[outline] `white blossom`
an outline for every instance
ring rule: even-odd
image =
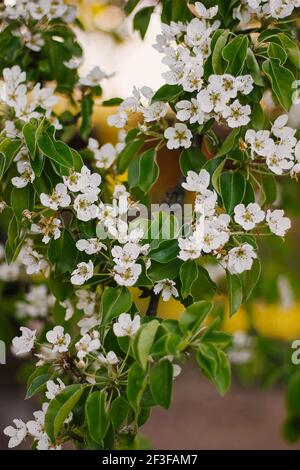
[[[126,313],[121,313],[123,314],[120,314],[117,321],[113,324],[113,328],[114,334],[118,337],[122,337],[126,336],[133,337],[139,329],[140,327],[140,317],[139,315],[135,315],[133,321],[131,318],[130,314]]]
[[[58,183],[53,191],[50,196],[44,193],[41,193],[40,198],[42,204],[46,207],[48,207],[56,211],[61,207],[67,207],[71,204],[71,199],[67,192],[67,187],[62,183]]]
[[[253,260],[257,258],[257,256],[253,248],[250,244],[246,243],[238,247],[232,248],[229,252],[226,260],[227,262],[227,267],[228,271],[232,274],[240,274],[247,270],[251,270],[253,262]]]
[[[89,259],[88,263],[84,262],[80,262],[77,266],[75,270],[71,273],[71,283],[75,285],[81,285],[85,283],[88,280],[93,277],[94,267],[93,262]]]
[[[246,206],[242,204],[237,205],[234,209],[234,218],[235,222],[242,226],[244,230],[248,231],[253,229],[254,227],[265,219],[265,214],[257,203],[251,203]]]
[[[36,337],[36,330],[32,330],[26,327],[20,327],[21,335],[22,336],[16,337],[12,340],[13,350],[16,355],[23,354],[30,352],[33,348],[35,343]]]
[[[59,326],[56,326],[51,330],[46,333],[46,338],[49,343],[53,345],[53,352],[63,353],[68,351],[68,347],[71,341],[71,337],[68,333],[64,333],[64,329],[62,326],[58,325]]]
[[[175,286],[175,282],[169,279],[163,279],[163,280],[156,282],[153,290],[155,294],[157,294],[161,293],[162,297],[164,301],[169,301],[172,296],[174,297],[178,297],[179,295],[178,291]]]
[[[169,128],[165,130],[164,135],[167,140],[167,145],[168,149],[176,149],[180,147],[188,148],[191,146],[192,134],[185,124],[177,123],[176,123],[174,127],[169,127]]]
[[[99,349],[100,347],[100,341],[98,337],[93,336],[93,332],[90,334],[86,333],[75,345],[75,347],[77,351],[77,355],[79,359],[81,359],[85,358],[88,354],[93,352]]]
[[[56,382],[52,380],[48,380],[46,384],[46,386],[47,390],[45,394],[48,399],[51,400],[55,398],[65,387],[65,385],[63,381],[59,378],[56,379],[57,383],[54,383]]]
[[[3,431],[4,434],[10,438],[8,444],[8,448],[13,448],[19,445],[25,438],[27,434],[27,430],[26,425],[21,419],[13,419],[13,423],[15,427],[11,426],[7,426]]]
[[[286,233],[291,227],[291,222],[289,218],[288,217],[284,217],[284,211],[282,210],[273,210],[275,211],[268,210],[266,216],[266,220],[271,231],[273,233],[278,236],[283,237],[284,237]]]
[[[95,254],[102,250],[103,249],[107,249],[105,245],[102,243],[96,238],[92,238],[90,239],[81,239],[76,242],[76,246],[79,251],[84,251],[86,254],[90,255]]]

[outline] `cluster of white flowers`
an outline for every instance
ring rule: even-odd
[[[260,131],[248,130],[245,136],[245,141],[251,152],[251,157],[253,160],[262,159],[262,163],[266,163],[269,169],[277,175],[281,175],[285,173],[290,172],[291,177],[297,177],[300,173],[300,142],[295,137],[297,130],[293,129],[287,125],[288,121],[288,115],[282,115],[276,119],[272,127],[271,131],[264,130]]]
[[[62,0],[34,0],[36,1],[28,0],[18,0],[14,1],[5,1],[3,10],[0,14],[1,18],[9,20],[19,20],[23,22],[28,20],[39,21],[47,19],[49,21],[56,19],[60,19],[66,22],[70,22],[74,20],[76,11],[75,7],[67,4]]]
[[[155,92],[149,87],[145,86],[140,89],[134,87],[133,91],[133,95],[127,98],[122,102],[116,115],[112,115],[108,117],[108,124],[118,128],[124,128],[128,121],[130,113],[142,113],[145,122],[148,123],[155,121],[159,121],[160,119],[165,117],[168,111],[168,106],[166,103],[159,101],[151,102]]]
[[[280,19],[285,18],[291,15],[296,7],[300,7],[300,0],[241,0],[240,4],[233,10],[233,17],[239,20],[245,24],[256,18],[262,19],[271,17],[276,19]]]
[[[126,132],[124,130],[120,130],[119,135],[119,142],[115,146],[110,143],[106,143],[100,147],[98,141],[93,138],[89,138],[88,144],[88,148],[93,154],[96,161],[96,167],[100,169],[105,170],[109,169],[114,163],[116,159],[118,154],[122,151],[125,145],[124,141],[126,136]]]
[[[33,415],[34,419],[30,420],[25,424],[21,419],[14,419],[13,422],[14,426],[9,426],[4,429],[4,434],[10,438],[8,445],[9,448],[13,448],[21,444],[26,437],[29,436],[33,439],[37,450],[61,450],[61,446],[52,444],[45,430],[45,418],[49,403],[45,401],[42,405],[42,409],[34,412]],[[54,398],[65,388],[65,384],[61,379],[57,378],[57,382],[50,380],[46,383],[47,390],[46,397],[50,400]],[[69,424],[73,417],[71,412],[63,424]]]
[[[25,300],[16,302],[16,307],[17,315],[19,318],[28,317],[33,318],[42,317],[46,317],[49,313],[49,311],[53,306],[55,302],[55,298],[48,291],[47,287],[43,284],[35,286],[31,286],[29,292],[25,294]]]
[[[14,111],[16,118],[26,122],[33,118],[37,118],[44,115],[48,118],[50,117],[52,107],[57,103],[57,97],[53,96],[53,89],[48,87],[41,87],[41,83],[36,83],[34,87],[31,90],[26,82],[26,72],[22,71],[18,64],[10,68],[5,68],[2,72],[4,84],[2,95],[2,101]]]
[[[179,258],[185,261],[198,258],[203,254],[211,254],[222,260],[229,271],[233,274],[237,274],[251,269],[253,261],[257,256],[252,246],[248,243],[244,243],[229,250],[224,249],[225,245],[229,242],[230,237],[236,233],[234,227],[229,225],[234,222],[243,228],[245,233],[252,230],[259,224],[265,220],[271,232],[279,236],[283,237],[291,225],[290,219],[284,216],[284,211],[280,210],[270,211],[269,209],[266,214],[257,203],[251,203],[246,206],[243,204],[238,204],[234,209],[233,218],[222,210],[217,204],[217,193],[213,190],[209,189],[210,181],[210,174],[205,170],[201,170],[199,174],[192,171],[188,172],[187,178],[186,182],[182,184],[185,189],[197,193],[195,203],[195,212],[196,220],[192,228],[192,234],[187,238],[179,238],[179,245],[180,249]]]

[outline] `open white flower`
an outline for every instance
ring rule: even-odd
[[[108,75],[97,66],[96,65],[87,75],[87,76],[80,79],[79,84],[84,86],[91,87],[95,87],[99,85],[100,81],[101,81],[106,78],[108,78]]]
[[[35,250],[31,249],[33,248],[29,246],[25,248],[22,258],[22,262],[26,267],[26,271],[28,275],[36,274],[44,270],[49,266],[44,258],[44,257]]]
[[[265,214],[257,203],[251,203],[246,206],[242,204],[237,205],[234,209],[234,218],[235,222],[242,226],[246,230],[252,230],[258,223],[262,222],[265,218]]]
[[[86,333],[75,345],[75,347],[77,351],[77,355],[79,359],[83,359],[85,357],[90,353],[95,351],[99,349],[101,344],[98,335],[92,334],[98,332],[93,332],[90,334]]]
[[[178,257],[184,261],[192,260],[194,259],[198,259],[201,255],[202,247],[198,240],[194,237],[192,236],[186,239],[180,238],[179,238],[178,242],[180,249],[180,251]]]
[[[50,400],[54,399],[65,387],[65,385],[63,381],[59,378],[56,379],[57,383],[54,382],[56,381],[51,380],[47,381],[46,385],[47,389],[46,394],[45,392],[46,397]]]
[[[179,295],[178,291],[175,286],[175,282],[169,279],[163,279],[163,280],[156,282],[156,283],[153,290],[155,294],[157,294],[161,293],[162,297],[165,302],[169,301],[172,296],[174,297],[178,297]]]
[[[128,287],[134,285],[137,281],[142,271],[142,269],[141,265],[137,264],[133,264],[133,265],[127,267],[121,266],[118,265],[114,266],[114,278],[115,280],[119,285],[128,286]]]
[[[45,218],[47,217],[42,217],[39,222],[38,224],[32,224],[31,227],[31,231],[34,233],[38,233],[43,234],[43,238],[42,239],[43,243],[48,244],[51,238],[55,240],[59,238],[61,234],[60,228],[61,224],[61,220],[57,218],[53,217]]]
[[[78,265],[77,263],[77,267],[71,274],[71,283],[75,285],[82,285],[88,280],[93,277],[94,266],[92,261],[90,259],[88,263],[82,262],[81,261]]]
[[[139,329],[140,327],[140,317],[139,315],[135,315],[133,321],[131,318],[130,314],[126,313],[121,313],[123,314],[120,314],[117,321],[113,324],[113,328],[114,334],[118,337],[122,337],[126,336],[133,337]]]
[[[192,134],[185,124],[180,123],[176,123],[174,127],[170,127],[165,130],[164,135],[167,140],[167,149],[176,149],[180,147],[188,148],[191,146]]]
[[[64,333],[64,328],[61,326],[55,326],[52,330],[48,331],[46,335],[46,338],[49,343],[53,345],[53,352],[63,353],[68,351],[68,347],[71,341],[71,337],[68,333]]]
[[[93,314],[95,310],[96,296],[95,292],[89,290],[83,289],[78,289],[75,293],[78,300],[76,306],[79,310],[83,310],[84,314],[88,316],[94,315]]]
[[[248,130],[245,136],[245,140],[251,147],[251,154],[253,159],[255,155],[266,157],[272,153],[273,153],[275,149],[275,145],[273,140],[270,136],[270,132],[265,130],[255,132],[254,130]]]
[[[238,100],[235,100],[232,104],[224,109],[222,113],[223,117],[227,120],[228,126],[232,128],[235,128],[247,125],[250,121],[251,109],[249,105],[242,106]]]
[[[98,356],[98,360],[101,364],[106,365],[114,365],[118,363],[119,361],[117,356],[115,352],[113,351],[109,351],[106,356],[106,358],[101,352]]]
[[[114,162],[116,158],[117,154],[117,152],[115,148],[111,143],[107,143],[102,146],[98,151],[98,149],[94,150],[94,155],[96,162],[96,166],[97,168],[106,169],[110,168],[111,166]]]
[[[266,220],[271,231],[273,233],[278,236],[283,237],[284,237],[286,233],[291,227],[291,220],[287,217],[284,216],[284,211],[282,210],[273,210],[275,211],[267,210]]]
[[[114,246],[111,251],[111,253],[113,257],[114,262],[118,265],[124,267],[129,267],[133,265],[140,254],[141,252],[141,246],[136,243],[126,243],[123,247],[119,246]]]
[[[15,426],[15,427],[11,426],[7,426],[3,431],[4,434],[10,438],[8,444],[8,448],[13,448],[19,445],[25,438],[27,434],[27,430],[26,425],[21,419],[14,419],[13,422]]]
[[[86,254],[91,255],[97,253],[103,249],[107,250],[107,247],[96,238],[92,238],[90,239],[81,239],[76,242],[76,246],[79,251],[84,251]]]
[[[253,260],[257,258],[257,256],[253,248],[250,244],[244,243],[246,244],[234,248],[229,251],[226,261],[227,261],[227,265],[228,271],[232,274],[240,274],[252,268]]]
[[[57,211],[59,207],[66,207],[70,205],[71,201],[71,199],[67,192],[67,187],[62,183],[58,183],[50,196],[44,193],[41,193],[40,198],[42,205],[43,205],[52,209],[53,210]]]
[[[98,206],[94,203],[98,200],[98,192],[90,192],[86,194],[80,194],[75,198],[74,203],[74,207],[78,219],[84,221],[88,221],[93,219],[97,217],[99,212]]]
[[[188,171],[187,175],[186,182],[182,183],[182,186],[185,190],[194,192],[203,193],[208,187],[210,183],[210,174],[204,169],[202,169],[199,173],[199,174],[193,171]]]
[[[32,330],[26,327],[20,327],[20,330],[22,334],[20,337],[16,337],[12,340],[13,350],[16,355],[28,353],[29,352],[33,349],[36,338],[36,330]]]

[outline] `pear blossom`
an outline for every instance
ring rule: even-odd
[[[92,261],[90,260],[89,259],[88,263],[84,262],[79,262],[81,263],[77,264],[77,268],[71,273],[71,283],[75,285],[81,285],[85,283],[88,280],[93,277],[94,266]]]
[[[25,423],[20,419],[13,419],[13,423],[15,427],[11,426],[7,426],[3,431],[4,434],[10,438],[8,444],[8,448],[13,448],[17,446],[22,443],[22,442],[25,438],[27,434],[27,428]]]
[[[103,249],[107,249],[105,245],[102,243],[96,238],[92,238],[90,239],[81,239],[76,242],[76,246],[79,251],[84,251],[86,254],[90,255],[95,254],[102,250]]]
[[[115,148],[111,143],[107,143],[102,146],[99,150],[97,149],[95,150],[94,155],[96,162],[96,166],[97,168],[106,169],[110,168],[111,166],[114,162],[116,158],[117,153]]]
[[[99,349],[101,344],[99,339],[98,336],[94,336],[96,332],[92,332],[91,334],[86,333],[75,345],[75,347],[77,351],[77,356],[80,360],[81,359],[85,358],[88,354],[95,351]]]
[[[64,333],[64,328],[61,326],[55,326],[54,328],[46,333],[46,338],[49,343],[53,345],[53,352],[63,353],[68,351],[68,347],[71,341],[71,337],[68,333]]]
[[[289,218],[288,217],[284,217],[284,211],[282,210],[273,210],[275,211],[268,210],[266,216],[266,220],[271,232],[278,236],[283,237],[284,237],[286,233],[291,227],[291,222]]]
[[[235,222],[242,226],[244,230],[248,231],[253,229],[258,223],[262,222],[265,218],[265,214],[257,203],[251,203],[246,206],[243,204],[238,204],[234,209],[234,218]]]
[[[156,282],[153,290],[155,294],[157,294],[161,293],[164,301],[169,301],[172,296],[174,297],[178,297],[179,295],[178,291],[175,286],[175,282],[169,279],[163,279],[163,280]]]
[[[196,172],[192,171],[188,171],[186,180],[187,181],[182,183],[182,186],[185,190],[193,192],[204,193],[205,191],[208,187],[210,183],[210,174],[204,169],[203,169],[197,174]]]
[[[77,290],[76,290],[75,294],[77,298],[76,308],[83,311],[85,315],[90,316],[94,314],[96,301],[96,296],[95,292],[84,289],[79,289]]]
[[[122,267],[128,267],[132,266],[140,254],[141,252],[141,248],[137,243],[133,243],[129,242],[130,243],[126,243],[123,247],[119,246],[114,246],[111,251],[111,253],[113,257],[114,262],[118,265]]]
[[[127,267],[121,266],[118,265],[114,266],[114,278],[117,283],[117,284],[125,286],[130,286],[134,285],[137,281],[142,271],[142,269],[141,265],[137,264],[133,264]]]
[[[42,216],[38,224],[32,224],[31,227],[31,231],[34,233],[38,233],[43,234],[42,242],[46,244],[49,243],[50,239],[52,238],[55,240],[59,238],[61,234],[60,228],[61,226],[61,220],[55,217],[51,217],[47,218]]]
[[[121,313],[118,318],[117,323],[116,321],[113,325],[113,329],[114,333],[117,337],[122,337],[126,336],[133,337],[139,329],[140,327],[140,317],[139,315],[135,315],[132,321],[130,314],[126,313]]]
[[[180,250],[178,257],[184,261],[192,260],[194,259],[198,259],[201,255],[202,248],[201,245],[197,239],[193,236],[190,237],[186,239],[180,238],[179,238],[178,242]]]
[[[30,352],[33,348],[35,343],[36,337],[36,331],[38,330],[32,330],[26,327],[20,327],[21,335],[22,336],[16,337],[12,340],[13,350],[16,355],[23,354]]]
[[[101,67],[95,66],[87,75],[87,76],[80,79],[79,84],[83,86],[90,87],[95,87],[99,85],[100,81],[101,81],[105,78],[108,78],[108,75],[99,68]]]
[[[22,262],[26,267],[26,271],[28,275],[36,274],[46,269],[48,265],[44,257],[35,250],[31,249],[33,248],[29,246],[27,247],[26,247],[22,257]]]
[[[176,149],[180,147],[188,148],[191,146],[192,134],[185,124],[177,123],[176,123],[174,127],[169,127],[169,128],[165,130],[164,135],[167,140],[167,148],[170,149]]]
[[[235,100],[232,104],[226,107],[222,112],[223,117],[226,119],[229,127],[234,128],[240,127],[246,125],[250,122],[251,109],[249,105],[242,106],[238,100]]]
[[[102,353],[99,354],[97,358],[100,363],[104,365],[114,365],[118,363],[119,361],[117,356],[115,352],[113,351],[109,351],[105,357]]]
[[[29,162],[22,162],[22,166],[18,168],[21,168],[20,175],[21,176],[17,176],[13,177],[11,181],[13,185],[14,186],[20,189],[25,187],[29,184],[27,183],[32,183],[35,179],[35,175]]]
[[[250,244],[246,243],[238,247],[233,248],[229,251],[226,259],[227,263],[227,267],[228,271],[232,274],[240,274],[247,270],[251,270],[253,262],[253,260],[257,258],[257,256],[253,248]]]
[[[63,381],[59,378],[56,379],[57,383],[54,383],[56,382],[52,380],[48,380],[46,384],[46,386],[47,390],[45,394],[48,399],[51,400],[55,398],[65,387],[65,385]]]
[[[273,140],[270,136],[270,131],[259,131],[255,132],[254,130],[249,130],[246,132],[245,139],[246,143],[250,145],[252,158],[253,158],[257,155],[264,157],[266,157],[271,154],[275,151],[275,145]]]
[[[177,119],[181,121],[188,121],[192,124],[196,123],[203,124],[205,118],[205,114],[202,110],[199,100],[191,97],[191,101],[185,100],[180,101],[176,105],[177,114],[176,115]]]
[[[58,183],[53,191],[50,196],[44,193],[41,193],[40,198],[42,205],[43,205],[50,208],[55,211],[56,211],[61,207],[67,207],[71,204],[71,199],[67,192],[67,187],[62,183]]]
[[[80,194],[75,198],[73,206],[76,212],[77,218],[82,221],[88,221],[93,219],[97,217],[99,212],[99,208],[95,203],[98,199],[98,192],[89,192],[85,194]]]

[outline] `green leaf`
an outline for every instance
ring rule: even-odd
[[[101,324],[104,325],[120,315],[120,314],[124,312],[128,312],[132,304],[132,298],[129,290],[125,287],[114,288],[110,287],[106,287],[103,294],[101,298],[100,310]]]
[[[149,149],[140,156],[139,163],[139,181],[138,186],[139,184],[140,189],[146,193],[148,193],[157,180],[159,175],[159,167],[156,161],[156,149]]]
[[[64,228],[61,232],[61,236],[57,239],[51,239],[49,243],[48,250],[48,258],[51,263],[56,265],[56,272],[62,274],[73,271],[76,265],[78,252],[75,241],[69,231]]]
[[[34,378],[27,391],[26,398],[27,399],[31,398],[31,397],[40,392],[43,390],[48,380],[51,378],[51,374],[47,373],[46,374],[42,374]]]
[[[229,154],[229,152],[236,148],[238,145],[240,134],[240,127],[236,129],[232,130],[225,140],[222,144],[221,147],[216,155],[216,157],[224,156],[225,155]]]
[[[143,369],[145,370],[147,366],[149,358],[149,354],[154,341],[157,330],[159,326],[159,320],[153,320],[141,326],[134,338],[133,345],[134,356]]]
[[[246,63],[248,70],[250,73],[255,84],[259,86],[264,86],[264,82],[258,62],[251,48],[248,48],[247,52]]]
[[[138,30],[140,34],[142,39],[144,39],[146,32],[148,28],[152,13],[153,13],[154,9],[154,7],[144,7],[136,13],[133,20],[133,24],[134,30]]]
[[[243,291],[243,303],[247,302],[251,296],[260,278],[261,272],[261,264],[258,258],[253,263],[251,270],[246,271],[238,276],[241,282]]]
[[[107,432],[110,423],[107,411],[107,407],[106,403],[107,399],[107,395],[106,392],[96,391],[88,396],[85,406],[85,414],[87,421],[89,433],[92,439],[97,443],[101,443]]]
[[[152,98],[152,102],[161,101],[165,102],[169,102],[174,100],[180,96],[183,92],[182,86],[178,85],[173,85],[165,84],[159,88]]]
[[[69,148],[65,143],[55,140],[48,129],[47,131],[44,130],[38,138],[38,144],[39,148],[43,154],[59,165],[66,168],[73,168],[73,157],[71,152]]]
[[[130,411],[130,407],[127,401],[121,396],[120,396],[113,400],[113,401],[110,408],[110,419],[116,429],[119,429],[124,423]]]
[[[194,171],[197,173],[200,171],[204,164],[205,164],[206,160],[204,156],[198,148],[196,148],[192,147],[188,149],[184,149],[181,153],[180,158],[180,167],[182,172],[186,177],[188,172],[189,171]]]
[[[36,155],[37,145],[36,138],[36,134],[38,126],[38,121],[34,120],[36,119],[32,119],[24,125],[22,130],[27,149],[30,156],[32,160],[34,160]]]
[[[207,301],[200,301],[194,303],[188,307],[186,309],[181,315],[179,319],[179,325],[182,332],[185,333],[188,331],[195,333],[199,328],[207,315],[208,315],[212,308],[212,303]]]
[[[243,291],[241,282],[238,276],[234,275],[231,275],[231,274],[227,272],[227,286],[229,301],[229,312],[230,316],[231,316],[238,311],[242,303],[243,299]]]
[[[153,367],[150,372],[150,389],[153,397],[156,403],[160,406],[166,409],[170,407],[172,395],[173,381],[173,367],[169,360],[163,360]]]
[[[269,44],[268,49],[268,55],[270,59],[278,59],[281,65],[284,65],[287,59],[287,54],[285,50],[279,45],[273,42]]]
[[[128,167],[128,166],[133,159],[137,154],[142,147],[144,143],[144,140],[140,138],[141,139],[136,139],[132,141],[128,144],[125,147],[120,153],[118,157],[117,165],[118,171],[121,174],[125,172]]]
[[[281,66],[278,59],[270,59],[265,61],[262,66],[263,70],[269,79],[270,81],[273,93],[275,94],[279,102],[283,107],[288,112],[292,104],[293,89],[292,87],[295,80],[293,75],[290,70],[285,67]]]
[[[139,2],[139,0],[128,0],[124,8],[125,14],[128,15],[132,12]]]
[[[151,251],[149,254],[150,259],[160,263],[168,263],[173,260],[177,258],[179,252],[178,241],[177,239],[173,239],[171,240],[165,240],[161,243],[160,243],[159,247]]]
[[[226,72],[236,76],[240,75],[244,67],[247,55],[248,46],[249,44],[249,40],[247,36],[243,35],[238,35],[223,48],[222,56],[228,63],[226,70]]]
[[[198,276],[198,271],[196,262],[193,260],[189,260],[182,265],[180,269],[181,290],[181,294],[183,298],[184,299],[190,295],[191,295],[192,290],[191,292],[192,287]]]
[[[129,370],[128,375],[128,379],[126,391],[126,395],[129,403],[135,412],[138,413],[140,406],[141,399],[146,386],[145,373],[144,371],[138,363],[133,363]]]
[[[81,105],[82,120],[80,128],[80,133],[81,137],[85,140],[87,140],[91,132],[91,117],[93,110],[94,101],[93,100],[92,95],[88,94],[83,97]]]
[[[213,344],[206,343],[202,343],[196,356],[197,361],[203,373],[211,380],[218,390],[221,395],[224,395],[228,389],[230,385],[231,379],[231,371],[229,362],[227,357],[225,353],[216,348]]]
[[[26,209],[30,211],[33,209],[35,192],[31,184],[29,184],[23,188],[18,188],[14,187],[11,193],[11,206],[17,219],[21,222],[23,218],[23,213]]]
[[[85,386],[78,384],[74,384],[68,386],[63,390],[50,402],[45,418],[45,429],[51,441],[54,443],[60,432],[64,422],[81,397],[85,389]]]
[[[0,168],[0,180],[1,180],[3,176],[10,167],[13,161],[17,154],[20,150],[22,146],[22,144],[20,140],[12,140],[8,138],[5,138],[0,144],[0,163],[1,161]]]
[[[218,38],[213,49],[212,58],[212,64],[213,70],[215,74],[223,74],[224,70],[223,71],[222,60],[222,51],[223,51],[228,39],[230,32],[229,30],[224,30],[220,36]]]
[[[221,175],[220,180],[220,189],[223,202],[224,206],[226,209],[228,214],[232,213],[235,206],[239,204],[243,199],[245,194],[246,184],[245,178],[239,173],[230,172],[226,172]]]
[[[299,71],[300,68],[300,52],[297,41],[294,40],[289,37],[284,33],[279,31],[278,36],[278,37],[284,49],[287,54],[288,58],[292,63]]]

